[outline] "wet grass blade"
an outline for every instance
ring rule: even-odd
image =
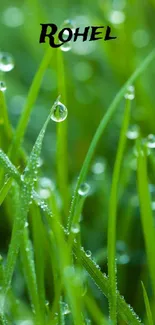
[[[50,63],[52,56],[52,51],[50,47],[48,47],[43,58],[38,70],[35,75],[31,86],[27,97],[27,101],[23,110],[23,112],[20,119],[14,135],[13,141],[9,151],[9,157],[13,157],[14,161],[17,156],[19,148],[23,139],[28,123],[32,109],[38,95],[39,89],[45,72]]]
[[[145,245],[149,271],[152,284],[152,288],[154,299],[155,297],[155,271],[154,273],[155,267],[154,251],[155,243],[155,233],[153,217],[151,206],[151,201],[148,184],[147,167],[147,163],[146,152],[145,148],[143,148],[139,139],[137,147],[138,151],[137,164],[137,182],[140,206],[141,215],[141,219]]]
[[[110,197],[109,203],[109,207],[108,230],[108,265],[109,287],[109,300],[110,314],[110,318],[115,325],[117,321],[117,276],[116,263],[115,258],[116,260],[115,252],[116,248],[116,219],[117,215],[118,195],[118,187],[122,162],[126,140],[126,134],[128,127],[129,123],[130,111],[130,100],[127,100],[126,103],[124,119],[122,126],[117,152],[116,159],[114,167]]]
[[[72,220],[74,215],[76,204],[78,196],[78,190],[81,184],[82,183],[83,183],[88,172],[89,166],[94,153],[101,136],[107,125],[111,119],[117,108],[117,107],[124,95],[128,86],[135,82],[136,79],[145,71],[148,66],[155,58],[155,50],[153,50],[140,65],[135,71],[124,85],[117,94],[108,109],[106,114],[105,114],[98,127],[92,141],[90,145],[85,159],[81,170],[77,181],[73,197],[69,216],[68,221],[68,229],[70,230],[72,224]]]
[[[148,325],[153,325],[153,321],[152,314],[151,310],[148,296],[144,285],[143,282],[141,282],[142,286],[144,299],[145,305],[147,316],[148,321]]]
[[[12,276],[14,269],[19,249],[23,230],[24,230],[24,226],[27,219],[27,215],[29,210],[29,205],[31,202],[33,197],[33,193],[34,185],[38,168],[38,161],[40,154],[42,146],[42,142],[44,137],[45,131],[51,116],[51,111],[39,134],[31,153],[26,167],[22,181],[20,185],[20,194],[19,199],[17,199],[18,204],[14,222],[10,246],[9,245],[9,250],[7,256],[7,260],[5,272],[5,293],[7,293],[11,283]],[[16,172],[14,172],[14,176],[16,177]],[[9,165],[10,169],[11,169],[9,162],[7,161]],[[53,104],[56,105],[57,101]],[[53,109],[54,105],[52,108]]]
[[[57,181],[59,190],[61,195],[65,217],[66,218],[67,218],[69,209],[69,201],[68,180],[68,168],[67,137],[68,122],[67,119],[61,123],[57,123],[57,151],[56,155],[57,169]],[[66,105],[66,97],[65,76],[65,70],[62,51],[59,48],[57,51],[57,64],[58,86],[58,93],[61,94],[61,100],[64,105]]]

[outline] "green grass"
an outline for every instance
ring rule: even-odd
[[[0,325],[109,325],[139,324],[150,325],[155,324],[155,264],[154,260],[155,250],[154,210],[155,196],[155,167],[154,150],[150,149],[149,156],[146,138],[149,133],[155,133],[154,122],[154,73],[155,51],[152,47],[154,22],[153,9],[153,0],[149,1],[142,6],[140,1],[102,1],[86,3],[82,0],[74,4],[64,1],[55,5],[41,0],[27,0],[20,9],[24,19],[25,24],[15,27],[3,23],[6,14],[7,4],[2,3],[0,25],[2,32],[2,48],[15,56],[15,68],[11,73],[1,74],[1,78],[7,82],[7,92],[0,91]],[[47,20],[62,25],[62,21],[77,15],[87,24],[87,15],[91,25],[112,25],[112,33],[118,36],[117,41],[107,42],[98,41],[93,51],[79,52],[85,49],[86,43],[66,53],[38,43],[40,23]],[[58,99],[68,108],[68,118],[61,123],[56,123],[50,118]],[[124,14],[125,21],[117,25],[109,21],[109,15],[114,8]],[[127,139],[126,134],[130,124],[138,124],[140,133],[136,141]],[[105,160],[104,171],[95,173],[92,167],[97,158]],[[124,97],[130,84],[135,86],[135,97],[132,102]],[[79,193],[80,185],[85,182],[90,186],[90,191],[82,197]],[[135,35],[137,31],[141,33],[135,46]],[[48,185],[41,185],[41,180],[48,181]],[[43,161],[43,165],[39,165],[40,157]],[[16,0],[14,6],[19,6]]]
[[[38,93],[42,76],[51,59],[51,51],[48,50],[34,78],[22,116],[12,138],[12,143],[9,151],[9,158],[1,148],[0,155],[1,169],[1,178],[5,173],[8,179],[1,189],[0,198],[4,204],[10,189],[11,193],[10,201],[12,206],[12,235],[4,267],[1,261],[1,284],[3,292],[0,315],[2,324],[9,324],[14,320],[9,320],[5,307],[10,298],[10,291],[14,295],[12,291],[12,279],[15,271],[19,253],[21,258],[21,267],[30,301],[29,316],[36,324],[65,324],[65,314],[62,303],[64,299],[69,305],[71,322],[78,325],[87,323],[87,313],[98,324],[108,324],[108,316],[101,311],[91,294],[82,295],[85,284],[84,270],[86,270],[92,280],[96,283],[102,294],[108,298],[110,307],[110,317],[114,325],[118,314],[119,320],[135,325],[141,322],[137,316],[117,290],[117,278],[115,258],[116,230],[116,210],[118,203],[118,186],[126,138],[126,133],[129,121],[130,101],[126,102],[125,114],[114,169],[109,207],[108,246],[108,277],[101,272],[98,265],[88,256],[80,245],[79,236],[73,235],[71,230],[74,222],[78,223],[84,201],[80,201],[78,190],[81,184],[85,180],[91,160],[99,140],[105,128],[110,121],[126,91],[128,85],[134,82],[147,67],[155,57],[155,50],[146,58],[118,93],[101,121],[89,148],[76,185],[70,212],[67,232],[64,227],[56,196],[52,192],[50,202],[45,202],[35,194],[38,175],[38,162],[41,152],[42,144],[46,129],[51,117],[52,108],[39,134],[27,161],[22,176],[11,160],[18,166],[18,161],[22,159],[22,151],[19,150],[21,145],[33,105]],[[155,289],[154,270],[154,230],[148,193],[145,150],[141,155],[141,149],[139,144],[138,159],[138,187],[142,217],[143,229],[153,293]],[[64,167],[60,158],[63,148],[67,149],[66,144],[66,130],[58,128],[58,185],[62,198],[64,211],[67,211],[67,206],[64,202],[67,194],[63,191],[67,188],[66,177],[61,179],[60,175],[65,172]],[[52,280],[53,302],[46,308],[45,267],[50,267],[51,271],[50,276]],[[2,104],[6,128],[2,131],[10,134],[11,129],[7,114],[7,110],[3,99]],[[148,317],[151,325],[151,312],[147,295],[143,287]],[[28,223],[28,217],[32,226],[32,239],[30,235],[30,229]],[[64,89],[64,85],[60,85],[60,89]],[[67,155],[67,151],[62,154]]]

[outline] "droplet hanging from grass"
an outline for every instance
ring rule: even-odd
[[[85,196],[89,193],[90,187],[91,186],[87,183],[82,183],[78,191],[78,194],[81,196]]]
[[[65,32],[64,30],[63,37],[64,38],[62,39],[67,40],[69,35],[69,30],[68,32],[67,28],[69,28],[72,30],[73,33],[75,30],[74,22],[73,21],[68,19],[69,20],[65,20],[61,27],[61,29],[62,29],[66,28]],[[67,52],[71,50],[72,46],[72,45],[71,41],[67,41],[69,42],[65,42],[60,48],[63,52]]]
[[[155,148],[155,135],[151,134],[149,134],[147,138],[147,147],[152,149]]]
[[[68,113],[68,111],[65,105],[63,104],[59,101],[54,105],[53,111],[52,109],[51,119],[56,122],[60,122],[64,121],[67,117]]]
[[[0,81],[0,91],[4,92],[7,88],[5,82],[4,81]]]
[[[14,67],[14,60],[11,54],[10,54],[6,52],[0,52],[0,70],[4,72],[6,72],[11,71]]]
[[[124,95],[125,99],[133,100],[135,97],[135,89],[133,85],[129,85],[131,86],[128,86],[126,94]]]
[[[131,125],[126,134],[127,138],[131,140],[137,139],[139,135],[139,129],[138,125]]]

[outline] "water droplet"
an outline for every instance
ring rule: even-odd
[[[92,172],[95,174],[102,174],[105,170],[105,168],[106,164],[104,159],[100,158],[98,158],[94,163],[92,166]]]
[[[24,225],[24,228],[27,228],[29,225],[30,224],[26,221]]]
[[[7,88],[5,82],[4,81],[0,81],[0,91],[4,92]]]
[[[126,134],[127,138],[131,140],[137,139],[139,135],[139,126],[137,125],[131,125]]]
[[[64,121],[67,117],[68,113],[68,111],[65,105],[58,101],[54,107],[52,111],[51,118],[52,120],[56,122],[60,122]]]
[[[90,187],[91,186],[87,183],[82,183],[79,189],[78,190],[78,194],[81,196],[85,196],[89,193]]]
[[[112,24],[116,24],[117,25],[122,24],[125,20],[126,16],[125,18],[125,15],[123,11],[116,10],[115,10],[111,11],[111,12],[109,16],[109,20]]]
[[[91,257],[92,254],[90,250],[88,250],[85,252],[87,257]]]
[[[4,72],[6,72],[11,71],[14,67],[14,61],[12,55],[6,52],[0,52],[0,70]]]
[[[69,35],[70,35],[69,31],[66,29],[68,28],[72,30],[72,34],[75,30],[75,27],[73,22],[70,20],[65,20],[62,26],[61,25],[61,29],[67,28],[65,29],[67,30],[64,30],[62,37],[64,41],[67,41],[67,42],[64,43],[60,48],[62,51],[67,52],[71,50],[72,46],[72,45],[71,41],[68,41],[67,40]],[[61,41],[60,42],[61,44]]]
[[[76,234],[80,232],[80,228],[79,224],[74,224],[73,226],[72,224],[71,231],[72,233]]]
[[[67,303],[63,302],[61,302],[62,310],[62,314],[65,315],[69,314],[71,312]]]
[[[125,99],[133,100],[135,97],[135,90],[134,86],[131,85],[127,87],[127,91],[125,95],[124,94]]]
[[[153,149],[151,148],[155,148],[155,135],[151,134],[149,134],[147,138],[147,147]]]

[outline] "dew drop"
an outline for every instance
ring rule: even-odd
[[[127,91],[125,95],[124,94],[125,99],[133,100],[135,97],[135,89],[133,85],[131,85],[127,87]]]
[[[90,250],[88,250],[85,252],[87,257],[91,257],[92,254]]]
[[[0,70],[4,72],[6,72],[11,71],[14,67],[14,61],[12,55],[6,52],[0,52]]]
[[[27,228],[29,224],[27,221],[26,221],[24,225],[24,228]]]
[[[78,194],[81,196],[85,196],[89,193],[90,187],[91,186],[87,183],[82,183],[79,189],[78,190]]]
[[[68,28],[70,28],[72,30],[72,34],[75,30],[75,25],[73,21],[68,19],[67,21],[66,19],[61,27],[61,29],[62,29],[66,28],[63,33],[63,37],[62,35],[64,41],[68,39],[69,33],[69,32],[67,29]],[[64,43],[60,48],[63,52],[67,52],[71,50],[72,46],[72,45],[71,41],[68,41]]]
[[[61,302],[62,310],[62,314],[65,315],[69,314],[71,312],[67,303],[63,302]]]
[[[131,125],[126,134],[127,138],[131,140],[137,139],[139,135],[139,127],[136,125]]]
[[[147,147],[153,149],[151,148],[155,148],[155,135],[151,134],[149,134],[147,138]]]
[[[54,107],[52,111],[51,118],[52,120],[56,122],[60,122],[64,121],[67,117],[68,113],[68,111],[65,105],[63,104],[59,101],[58,101]]]
[[[74,224],[73,226],[72,224],[71,231],[72,233],[76,234],[80,232],[80,228],[79,224]]]
[[[5,82],[4,81],[0,81],[0,91],[4,92],[7,88]]]

